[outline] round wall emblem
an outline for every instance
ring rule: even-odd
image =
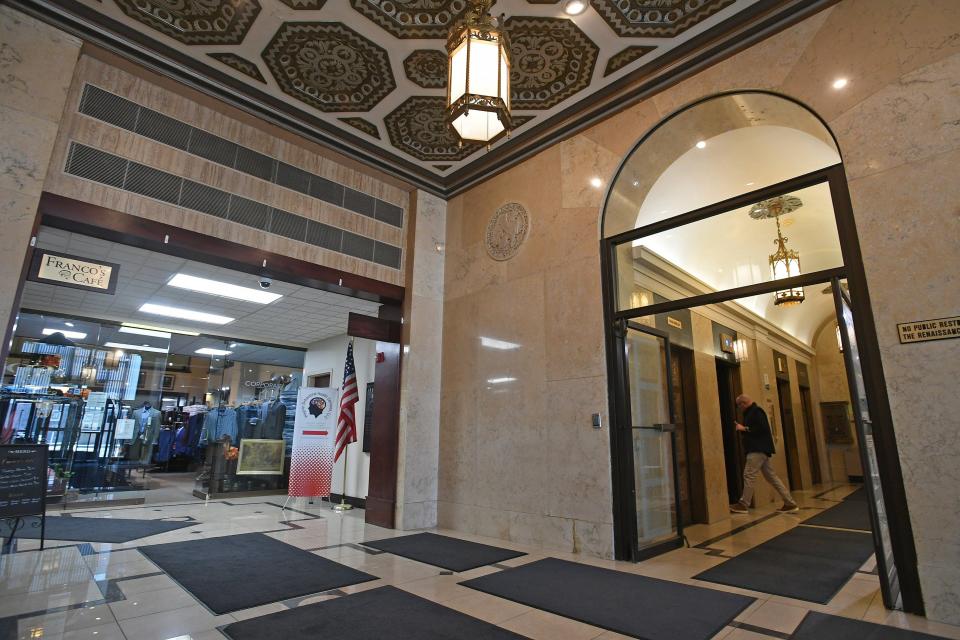
[[[485,243],[488,254],[494,259],[499,261],[508,260],[516,254],[527,236],[529,228],[529,220],[527,211],[521,204],[514,202],[502,205],[494,214],[486,227]]]

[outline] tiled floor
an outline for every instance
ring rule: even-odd
[[[922,618],[885,610],[871,559],[826,606],[697,581],[690,577],[780,533],[829,506],[849,488],[815,497],[818,491],[799,496],[804,510],[794,515],[771,515],[768,509],[712,525],[698,525],[686,529],[691,547],[680,549],[639,564],[595,559],[441,530],[445,534],[528,552],[527,556],[457,574],[397,556],[364,549],[357,542],[404,534],[364,524],[361,510],[339,515],[323,504],[297,505],[296,511],[281,511],[283,497],[245,498],[204,502],[191,496],[192,483],[185,477],[156,480],[143,505],[106,507],[71,513],[85,517],[157,519],[170,518],[189,520],[197,525],[124,544],[91,544],[50,541],[46,550],[39,552],[37,540],[18,540],[15,553],[0,557],[0,640],[36,638],[103,640],[218,640],[224,637],[217,628],[232,622],[389,584],[534,639],[612,639],[626,637],[463,587],[456,583],[550,555],[634,573],[750,595],[758,599],[716,637],[731,640],[787,638],[809,609],[960,639],[960,628],[929,622]],[[259,531],[284,542],[378,576],[379,580],[217,617],[137,551],[136,546]]]

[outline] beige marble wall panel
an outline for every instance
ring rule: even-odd
[[[601,206],[606,189],[622,159],[622,155],[614,153],[585,135],[580,135],[560,142],[561,164],[561,182],[562,204],[563,208],[593,207],[597,209]]]
[[[0,5],[0,224],[4,230],[0,242],[0,268],[6,276],[0,284],[0,335],[4,335],[8,327],[8,320],[14,311],[15,297],[34,225],[39,198],[46,178],[68,90],[81,45],[79,40],[5,5]]]
[[[723,429],[731,426],[722,424],[719,400],[719,392],[713,343],[712,326],[710,320],[693,311],[691,318],[693,335],[695,380],[701,439],[701,454],[704,466],[703,473],[705,480],[705,495],[708,524],[729,518],[729,497],[725,466],[725,455],[723,443]]]

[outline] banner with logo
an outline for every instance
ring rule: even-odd
[[[298,392],[291,459],[288,495],[292,497],[312,497],[329,496],[332,477],[339,389],[329,388],[303,387]]]

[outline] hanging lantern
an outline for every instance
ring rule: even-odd
[[[463,20],[452,28],[447,41],[448,71],[447,121],[463,141],[491,144],[512,129],[510,113],[510,66],[508,54],[509,45],[500,20],[496,20],[488,14],[493,0],[473,0],[472,7]]]
[[[795,250],[787,249],[786,245],[788,238],[783,237],[780,228],[779,215],[776,215],[777,237],[774,242],[777,247],[777,251],[769,257],[773,280],[780,280],[801,275],[800,260],[799,253]],[[775,291],[774,305],[790,306],[802,303],[805,298],[803,287],[794,287]]]

